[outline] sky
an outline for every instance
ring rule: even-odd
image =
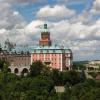
[[[74,61],[75,60],[100,60],[100,0],[0,0],[0,43],[4,43],[4,42],[8,37],[10,41],[17,43],[15,44],[24,44],[22,45],[29,44],[34,45],[38,43],[38,41],[40,38],[40,33],[41,29],[40,26],[47,22],[49,30],[51,33],[51,38],[53,42],[53,44],[63,45],[68,48],[70,48],[73,52]]]

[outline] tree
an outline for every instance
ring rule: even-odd
[[[55,69],[52,70],[50,75],[53,80],[55,85],[61,85],[60,82],[60,74],[59,70]]]
[[[100,87],[99,89],[97,88],[93,89],[92,87],[92,89],[80,98],[80,100],[100,100]]]
[[[40,76],[38,76],[33,79],[33,78],[29,86],[31,90],[32,87],[35,90],[35,89],[42,93],[41,91],[43,91],[43,88],[45,90],[46,89],[47,91],[51,91],[54,88],[54,83],[53,83],[53,80],[50,77],[47,76],[42,76],[40,75]],[[42,90],[40,91],[40,90]]]
[[[40,75],[42,71],[45,66],[44,65],[41,61],[37,61],[33,63],[32,64],[30,67],[30,76],[35,76]]]
[[[3,66],[5,62],[4,60],[0,60],[0,68],[2,71],[3,67]]]
[[[76,70],[80,69],[78,70],[80,70],[84,69],[85,71],[86,67],[83,63],[82,65],[82,62],[74,62],[72,68]]]
[[[3,72],[6,73],[8,72],[8,67],[7,63],[4,63],[3,66]]]
[[[9,63],[4,60],[0,60],[0,67],[1,71],[5,69],[4,67],[8,68],[9,64]]]
[[[71,96],[72,96],[78,99],[77,100],[80,100],[80,98],[84,95],[84,96],[87,91],[86,91],[87,89],[84,88],[83,84],[80,83],[75,85],[75,86],[72,87],[72,89],[71,89]],[[73,100],[73,99],[72,99]],[[75,100],[76,100],[76,99]]]
[[[82,72],[80,74],[80,81],[83,82],[85,81],[86,77],[84,70],[82,70]]]
[[[2,48],[0,48],[0,53],[2,50]]]
[[[0,52],[2,52],[2,48],[0,43]]]
[[[62,93],[61,98],[61,100],[70,100],[71,96],[71,89],[70,84],[67,83],[65,86],[65,91],[66,92]]]
[[[78,73],[76,71],[72,70],[64,73],[66,74],[62,77],[65,79],[63,79],[65,84],[68,83],[71,85],[74,85],[80,82],[80,78]]]
[[[94,79],[86,79],[84,83],[86,85],[91,87],[91,88],[96,86],[96,83]]]

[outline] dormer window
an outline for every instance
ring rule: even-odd
[[[43,50],[42,50],[39,52],[43,53]]]
[[[47,50],[47,53],[49,53],[49,50]]]
[[[55,50],[53,50],[53,53],[55,53]]]
[[[34,53],[36,53],[36,50],[34,50]]]

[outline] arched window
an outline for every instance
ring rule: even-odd
[[[68,66],[66,69],[67,70],[69,70]]]
[[[28,73],[28,69],[26,68],[24,68],[22,72],[24,75],[24,73]]]
[[[16,69],[15,67],[14,73],[18,73],[19,72],[17,67]]]

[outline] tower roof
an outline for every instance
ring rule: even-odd
[[[49,32],[48,29],[46,22],[43,26],[42,30],[40,31],[43,32]]]
[[[47,29],[47,24],[44,24],[44,29]]]

